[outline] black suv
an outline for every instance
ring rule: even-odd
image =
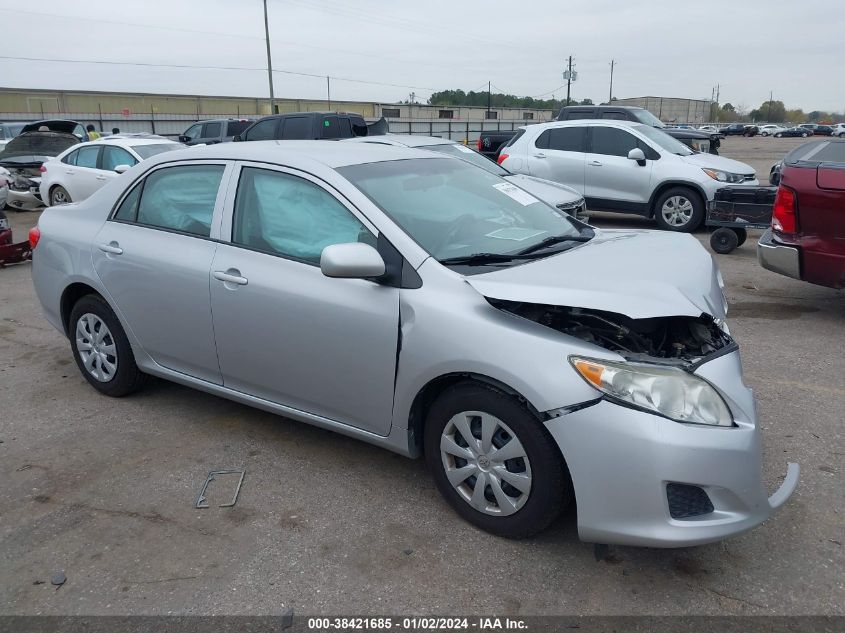
[[[757,126],[753,125],[738,123],[734,123],[720,129],[720,132],[726,136],[739,135],[750,137],[754,136],[759,132],[759,128]]]
[[[644,108],[628,106],[606,105],[598,106],[569,106],[563,107],[558,115],[556,120],[599,119],[612,119],[638,122],[661,129],[668,134],[677,139],[694,150],[718,155],[720,140],[725,137],[719,133],[704,132],[692,129],[669,128],[649,111]]]
[[[209,144],[232,141],[234,136],[239,134],[245,130],[254,122],[250,119],[214,119],[199,121],[189,127],[183,134],[178,137],[179,141],[188,145]]]
[[[387,121],[383,118],[374,124],[368,125],[361,114],[356,113],[336,112],[301,112],[273,115],[261,118],[233,140],[240,141],[273,140],[332,140],[387,133]]]

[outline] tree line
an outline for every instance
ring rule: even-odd
[[[556,111],[565,105],[565,99],[540,99],[533,97],[522,97],[514,95],[499,93],[493,93],[489,95],[491,108],[500,108],[546,109]],[[472,91],[466,92],[457,88],[457,90],[446,90],[433,93],[428,101],[428,105],[445,106],[467,106],[488,107],[488,91]],[[588,98],[580,101],[572,99],[569,105],[593,105],[593,101]]]

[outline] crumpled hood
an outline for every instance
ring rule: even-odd
[[[466,276],[466,280],[476,291],[489,298],[511,301],[594,309],[622,314],[634,319],[668,316],[699,316],[703,313],[720,320],[725,317],[724,300],[718,268],[710,255],[695,238],[687,234],[642,230],[596,230],[596,236],[590,241],[557,255],[488,273]]]
[[[545,202],[554,206],[561,204],[569,204],[577,201],[583,198],[583,196],[570,187],[547,180],[526,175],[516,174],[505,176],[506,180],[527,191],[536,197]]]
[[[745,163],[720,156],[702,153],[698,153],[687,156],[680,157],[686,162],[705,168],[716,169],[732,173],[741,174],[754,174],[755,170],[749,165]]]

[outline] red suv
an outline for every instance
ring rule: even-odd
[[[795,149],[784,158],[779,174],[773,174],[778,185],[773,211],[771,228],[760,238],[757,250],[758,260],[763,267],[778,273],[819,285],[835,288],[845,288],[845,140],[820,140],[810,142]]]

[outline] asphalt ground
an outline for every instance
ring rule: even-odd
[[[163,381],[153,381],[144,392],[118,401],[97,394],[76,370],[67,340],[44,321],[32,288],[29,263],[0,270],[0,614],[278,614],[291,607],[298,614],[711,614],[845,615],[845,556],[843,411],[845,407],[845,294],[775,275],[757,266],[754,235],[731,255],[716,255],[727,285],[730,328],[742,347],[746,381],[757,394],[764,449],[764,479],[772,492],[784,476],[787,460],[801,463],[799,489],[774,518],[749,533],[717,544],[678,550],[614,547],[598,562],[593,547],[578,541],[573,508],[545,533],[529,541],[508,541],[483,533],[462,521],[438,496],[422,462],[409,460],[369,445]],[[762,174],[795,143],[790,139],[726,139],[722,154],[750,162]],[[198,511],[193,505],[209,470],[239,467],[248,471],[235,507],[217,508],[232,492],[232,481],[221,479],[208,495],[212,508]],[[37,221],[38,212],[9,213],[17,240]],[[596,215],[599,226],[651,226],[645,220]],[[67,580],[60,588],[51,585],[51,577],[62,570]]]

